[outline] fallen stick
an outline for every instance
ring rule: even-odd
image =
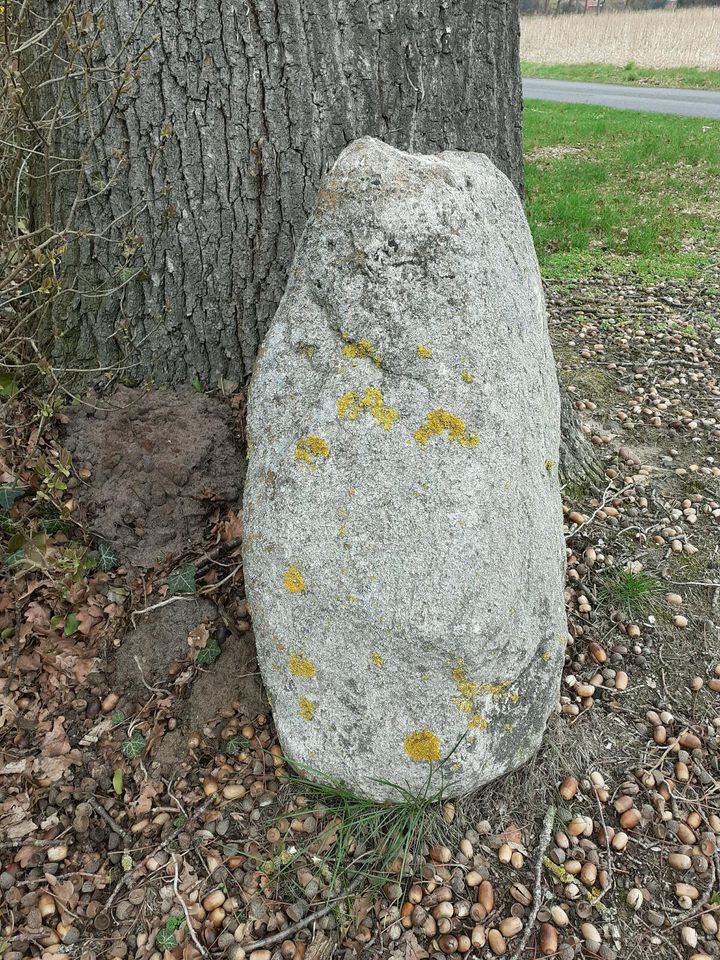
[[[530,937],[541,903],[542,881],[542,869],[547,849],[549,845],[555,818],[556,808],[551,803],[546,812],[538,841],[538,848],[535,875],[535,884],[533,894],[533,904],[521,941],[509,960],[519,960]]]
[[[334,908],[338,898],[334,897],[326,901],[325,905],[294,924],[278,932],[253,943],[243,945],[247,953],[260,949],[272,946],[291,937],[328,913]],[[348,887],[347,894],[353,893],[359,887],[363,877],[357,877]]]
[[[132,839],[130,834],[115,822],[112,817],[102,805],[94,796],[89,796],[86,801],[97,814],[107,823],[111,830],[117,834],[128,844]]]

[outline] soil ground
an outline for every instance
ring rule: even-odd
[[[563,497],[568,555],[567,599],[569,636],[561,701],[535,761],[465,800],[428,804],[406,858],[382,859],[382,829],[368,837],[357,811],[330,795],[319,795],[287,769],[258,682],[239,558],[242,532],[234,486],[221,487],[212,510],[200,513],[200,543],[164,540],[154,566],[139,572],[102,528],[104,550],[89,533],[84,504],[99,445],[67,458],[62,414],[39,431],[27,399],[5,403],[0,484],[6,587],[0,598],[0,941],[3,960],[31,957],[124,958],[368,958],[596,956],[611,960],[718,957],[720,804],[720,368],[720,277],[716,269],[702,279],[643,285],[608,275],[548,284],[548,303],[558,363],[607,475],[603,489],[565,488]],[[240,397],[203,403],[205,432],[243,411]],[[191,461],[193,490],[221,480],[217,462],[204,455]],[[102,493],[91,490],[93,516],[102,513]],[[146,466],[144,483],[151,492],[155,467]]]

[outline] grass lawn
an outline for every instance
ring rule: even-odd
[[[586,275],[599,267],[617,274],[635,272],[646,279],[697,276],[711,261],[717,262],[720,246],[720,122],[581,105],[531,100],[525,102],[526,207],[542,271],[546,277],[567,278]]]
[[[621,66],[596,63],[582,64],[545,64],[522,62],[522,73],[524,77],[637,85],[641,85],[720,90],[720,70],[702,70],[694,68],[656,68],[640,67],[633,63]]]

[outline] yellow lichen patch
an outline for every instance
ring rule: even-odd
[[[463,447],[474,447],[479,441],[479,437],[474,434],[468,434],[463,420],[443,409],[432,411],[426,415],[425,424],[415,432],[414,439],[424,448],[432,437],[441,435],[447,431],[448,440],[459,443]]]
[[[416,353],[418,357],[423,358],[428,358],[432,357],[433,353],[431,349],[425,346],[418,345],[416,349]]]
[[[487,728],[488,724],[487,720],[478,713],[474,713],[468,722],[468,728],[471,729],[483,731]]]
[[[491,694],[495,699],[499,698],[508,687],[512,684],[512,680],[509,679],[496,684],[488,683],[479,685],[478,691]]]
[[[343,523],[338,529],[338,534],[339,536],[343,536],[347,534],[347,528]]]
[[[305,587],[305,581],[302,573],[296,565],[290,565],[287,569],[284,575],[283,582],[284,588],[289,592],[296,593],[304,591]]]
[[[456,697],[452,699],[452,703],[456,706],[461,714],[468,715],[472,712],[473,706],[473,701],[470,699]]]
[[[519,695],[517,691],[513,691],[510,695],[510,699],[514,706],[518,703],[519,699]]]
[[[549,662],[552,656],[550,651],[549,650],[545,650],[542,655],[542,658],[546,664]]]
[[[545,460],[544,465],[545,469],[549,472],[553,470],[553,469],[556,465],[554,461],[553,461],[549,459]]]
[[[474,383],[474,378],[467,370],[463,370],[461,375],[464,382],[469,383]]]
[[[377,367],[381,367],[382,359],[379,353],[377,353],[372,343],[368,339],[364,338],[356,342],[348,342],[342,349],[342,355],[349,359],[357,359],[366,358],[371,359]]]
[[[406,754],[414,761],[419,762],[430,762],[440,760],[440,745],[439,738],[429,730],[421,730],[411,733],[405,737],[404,746]]]
[[[506,723],[503,725],[505,730],[509,733],[513,733],[513,727],[510,723]]]
[[[320,437],[314,435],[310,435],[299,439],[296,444],[294,459],[297,461],[306,463],[311,469],[315,470],[316,462],[318,457],[327,458],[330,452],[328,444]]]
[[[295,676],[302,677],[314,677],[316,674],[315,666],[307,659],[303,653],[294,654],[289,658],[288,665],[289,669]]]
[[[375,667],[381,669],[384,665],[384,661],[382,656],[377,652],[373,652],[370,658]]]
[[[347,417],[352,420],[357,420],[358,414],[368,411],[373,417],[377,425],[388,431],[399,416],[397,411],[385,405],[384,397],[379,389],[369,386],[361,400],[355,391],[349,391],[340,398],[337,403],[338,415],[340,419]]]
[[[359,401],[358,394],[354,391],[348,391],[338,400],[337,405],[338,415],[341,420],[348,414],[352,420],[356,418],[359,407]]]
[[[466,699],[470,699],[474,697],[480,688],[478,684],[468,679],[466,670],[462,667],[458,667],[451,671],[451,675],[457,686],[459,693]]]
[[[309,721],[313,719],[314,713],[317,705],[311,700],[303,696],[300,696],[298,701],[299,705],[299,716],[303,719]]]

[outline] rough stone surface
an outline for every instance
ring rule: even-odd
[[[89,511],[93,532],[113,546],[123,561],[139,567],[149,567],[171,554],[181,554],[202,541],[210,511],[219,504],[240,499],[244,470],[238,447],[233,413],[227,404],[186,387],[148,391],[121,387],[109,398],[98,398],[94,406],[86,404],[69,413],[65,444],[73,455],[73,466],[90,469],[90,475],[78,492],[81,505]]]
[[[290,759],[376,799],[400,799],[397,786],[418,792],[444,787],[450,795],[469,791],[522,763],[539,745],[548,715],[556,702],[566,633],[563,604],[564,555],[558,478],[559,400],[536,257],[522,207],[509,181],[483,155],[454,152],[414,157],[366,137],[347,147],[329,174],[300,244],[288,286],[260,354],[249,396],[250,455],[245,494],[245,583],[254,621],[259,661],[284,749]]]

